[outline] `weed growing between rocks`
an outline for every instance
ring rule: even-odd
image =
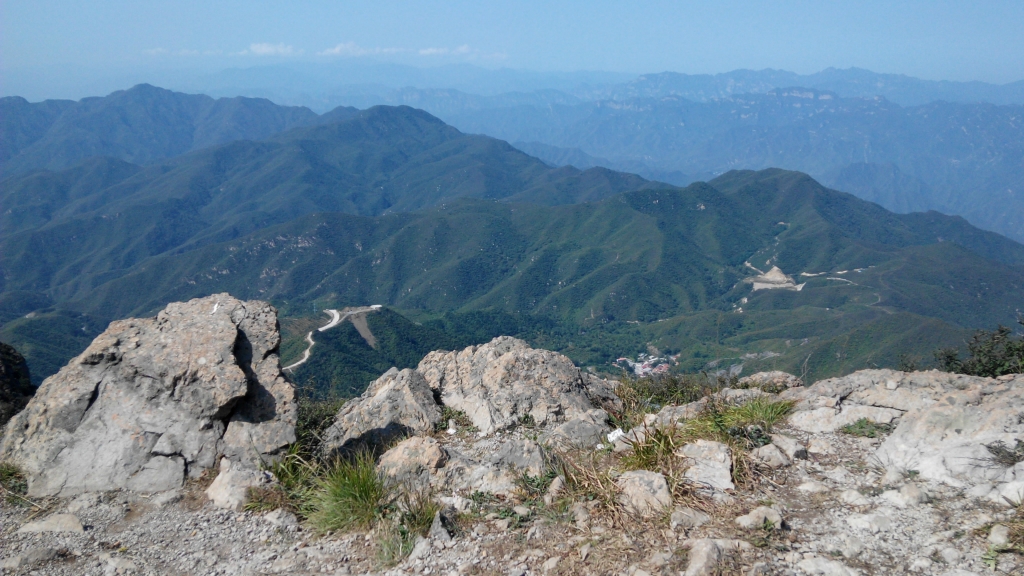
[[[645,414],[656,412],[666,405],[683,405],[700,399],[734,382],[730,380],[702,374],[683,374],[661,375],[626,379],[616,388],[615,392],[622,402],[622,410],[616,410],[605,407],[611,417],[613,425],[627,432],[633,428],[642,424]]]
[[[676,453],[680,447],[698,440],[710,440],[727,444],[731,449],[733,460],[732,473],[734,482],[742,485],[749,477],[751,470],[744,453],[769,443],[772,427],[784,419],[794,407],[792,402],[756,398],[746,403],[738,405],[728,405],[711,399],[696,417],[665,428],[660,427],[646,428],[640,438],[632,443],[632,451],[623,458],[622,463],[627,469],[659,471],[666,477],[674,494],[680,491],[686,491],[682,475],[686,466],[685,458]]]
[[[840,431],[846,434],[859,437],[872,438],[876,438],[890,432],[895,428],[892,424],[878,423],[866,418],[862,418],[851,424],[848,424],[840,428]]]
[[[25,496],[27,493],[27,480],[21,469],[13,464],[2,462],[0,465],[0,488],[3,492],[7,503],[18,506],[26,506],[32,504]]]
[[[468,416],[464,411],[453,409],[447,406],[442,406],[442,412],[441,419],[434,425],[434,433],[440,433],[449,429],[449,424],[454,424],[457,431],[464,431],[471,434],[478,431]]]
[[[376,469],[373,455],[367,452],[359,452],[346,459],[340,459],[330,466],[317,481],[317,486],[310,499],[310,510],[307,516],[312,525],[320,532],[335,531],[349,531],[359,529],[371,529],[383,518],[392,495],[382,476]]]
[[[556,452],[553,456],[553,466],[557,473],[566,480],[560,499],[570,502],[580,501],[597,502],[597,506],[606,511],[616,520],[620,519],[620,509],[617,501],[618,493],[611,467],[608,462],[609,457],[606,453],[582,450]]]
[[[1015,446],[1011,448],[1001,441],[997,441],[984,446],[990,454],[990,459],[995,463],[1003,467],[1009,468],[1014,466],[1018,463],[1024,461],[1024,442],[1017,440]]]

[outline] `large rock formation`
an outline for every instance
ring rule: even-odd
[[[179,487],[186,476],[214,466],[222,455],[244,465],[254,466],[260,459],[273,455],[295,440],[296,412],[293,387],[281,375],[278,356],[279,336],[276,310],[266,302],[241,302],[226,293],[169,305],[154,318],[114,321],[87,349],[55,375],[45,380],[26,409],[8,423],[0,448],[0,459],[17,463],[28,475],[30,496],[62,495],[123,488],[145,493]]]
[[[328,451],[352,450],[371,445],[380,445],[400,436],[429,433],[441,417],[441,411],[428,384],[419,372],[410,369],[398,370],[393,368],[369,385],[361,397],[345,403],[337,414],[334,424],[325,432],[324,445]]]
[[[35,388],[31,383],[28,366],[24,358],[12,347],[0,341],[0,429],[4,426],[12,417],[23,409],[35,392]]]
[[[499,337],[486,344],[454,352],[432,352],[423,359],[416,370],[390,370],[372,383],[361,397],[343,405],[325,436],[324,446],[328,454],[365,447],[378,448],[401,436],[415,436],[397,445],[381,457],[381,470],[389,477],[445,491],[456,490],[510,493],[516,489],[515,476],[522,473],[538,476],[546,472],[542,446],[582,446],[593,449],[611,430],[607,423],[608,415],[600,406],[619,406],[612,383],[582,372],[562,354],[530,348],[525,342],[509,337]],[[430,434],[441,421],[442,407],[466,413],[477,440],[457,447],[443,447],[419,437]],[[531,430],[535,439],[503,436],[498,432],[521,427]]]
[[[499,337],[484,345],[470,347],[458,352],[432,352],[421,361],[418,368],[432,389],[440,393],[441,403],[453,409],[465,412],[479,430],[486,434],[514,425],[527,416],[538,426],[579,418],[592,419],[588,412],[604,403],[617,401],[609,384],[597,377],[581,372],[567,357],[551,351],[534,349],[521,340],[510,337]]]
[[[972,493],[1002,504],[1024,500],[1024,464],[1014,464],[998,456],[999,446],[1012,453],[1024,442],[1024,375],[1009,376],[993,379],[930,371],[908,373],[891,370],[864,370],[844,377],[825,380],[806,388],[793,388],[781,394],[780,398],[796,401],[796,411],[789,419],[789,424],[796,429],[811,433],[832,432],[863,418],[879,423],[897,422],[895,428],[874,454],[878,463],[890,470],[902,471],[913,470],[920,478],[968,489]]]

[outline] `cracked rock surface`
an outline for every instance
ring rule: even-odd
[[[279,336],[276,309],[262,301],[244,302],[224,294],[169,305],[154,318],[115,320],[88,348],[55,375],[46,379],[26,408],[9,421],[0,447],[0,459],[17,464],[28,476],[29,496],[70,496],[78,493],[124,489],[145,493],[179,488],[187,477],[215,465],[220,455],[251,465],[293,443],[296,412],[293,387],[281,375],[278,357]]]

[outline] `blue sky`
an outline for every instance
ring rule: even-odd
[[[419,66],[464,62],[482,66],[551,71],[602,70],[636,73],[670,70],[689,73],[715,73],[741,68],[778,68],[807,74],[828,67],[861,67],[880,72],[902,73],[928,79],[975,80],[1002,83],[1024,79],[1024,2],[1014,1],[781,1],[581,1],[549,0],[540,2],[275,0],[220,1],[108,0],[101,1],[3,0],[0,11],[0,80],[9,85],[16,78],[43,78],[72,70],[84,75],[130,70],[137,74],[164,69],[210,70],[275,63],[356,60],[392,61]]]

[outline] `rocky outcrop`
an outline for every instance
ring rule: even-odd
[[[324,442],[325,451],[336,453],[368,446],[385,444],[391,440],[403,436],[429,433],[441,418],[441,411],[427,382],[419,372],[410,369],[398,370],[393,368],[372,383],[360,398],[345,403],[337,415],[334,423],[326,432]]]
[[[11,418],[25,407],[35,392],[35,388],[31,383],[28,366],[24,358],[12,347],[0,341],[0,429],[4,426]]]
[[[844,377],[825,380],[807,388],[789,390],[779,396],[796,402],[796,412],[788,419],[791,427],[811,433],[830,432],[863,418],[878,423],[895,423],[895,428],[874,453],[878,463],[889,470],[902,471],[913,470],[920,478],[969,489],[972,494],[986,497],[997,503],[1018,502],[1024,499],[1024,465],[997,457],[1000,446],[1012,452],[1024,438],[1024,376],[1020,375],[992,379],[930,371],[908,373],[890,370],[864,370]]]
[[[214,466],[222,455],[253,468],[260,459],[270,457],[295,440],[296,411],[293,388],[281,374],[278,357],[279,336],[276,309],[261,301],[241,302],[226,293],[169,305],[154,318],[115,320],[87,349],[55,375],[45,380],[25,410],[10,421],[0,446],[0,458],[17,464],[27,473],[31,496],[62,495],[124,488],[141,492],[157,492],[181,486],[186,476]]]
[[[790,388],[803,386],[803,381],[797,376],[781,371],[770,371],[756,373],[739,379],[737,382],[738,388],[758,388],[770,392],[779,392]]]
[[[476,428],[486,435],[515,425],[526,418],[538,426],[581,418],[588,419],[588,411],[601,407],[604,402],[617,402],[611,385],[598,377],[582,372],[567,357],[554,352],[530,348],[526,342],[510,337],[499,337],[484,345],[472,346],[457,352],[432,352],[421,361],[417,369],[424,377],[432,389],[438,392],[443,405],[466,413]]]
[[[380,459],[379,470],[389,479],[421,488],[430,487],[439,492],[461,491],[509,494],[515,491],[518,475],[541,476],[547,471],[545,449],[553,447],[583,447],[592,449],[603,441],[610,429],[603,406],[619,406],[611,383],[578,370],[567,357],[553,352],[530,348],[524,341],[502,336],[484,345],[470,347],[458,352],[433,352],[424,357],[416,370],[390,370],[372,383],[361,397],[343,405],[325,436],[325,451],[334,454],[363,447],[375,449],[403,436],[412,436],[389,449]],[[428,437],[441,423],[442,408],[465,413],[472,424],[468,431],[477,438],[472,442],[445,446]],[[452,419],[447,434],[459,434]],[[519,430],[531,430],[527,438]]]

